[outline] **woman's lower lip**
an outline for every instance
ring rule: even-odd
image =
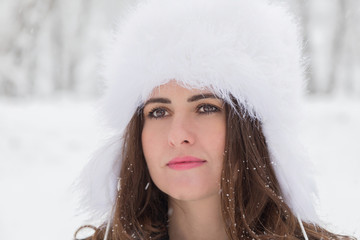
[[[170,163],[169,162],[168,167],[175,170],[187,170],[189,169],[198,167],[204,164],[207,161],[193,161],[195,162],[188,161],[190,162],[184,162]]]

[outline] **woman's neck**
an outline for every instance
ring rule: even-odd
[[[170,240],[191,240],[195,239],[200,240],[226,240],[227,236],[225,231],[225,227],[221,213],[220,196],[216,196],[200,200],[192,201],[182,201],[169,198],[169,234]]]

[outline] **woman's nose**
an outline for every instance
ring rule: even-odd
[[[168,134],[168,143],[171,147],[175,147],[183,145],[193,145],[195,142],[195,130],[192,122],[188,117],[184,116],[174,116],[171,123]]]

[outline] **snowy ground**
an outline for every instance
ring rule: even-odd
[[[0,239],[14,240],[27,239],[45,240],[49,239],[56,240],[72,239],[72,234],[78,226],[85,223],[81,217],[75,216],[75,204],[72,198],[71,185],[74,180],[89,157],[104,136],[94,117],[93,100],[68,99],[38,100],[27,101],[23,100],[10,101],[0,98]],[[307,105],[305,124],[306,130],[303,135],[311,157],[317,167],[317,180],[319,187],[320,202],[318,207],[319,213],[326,227],[337,232],[360,236],[360,147],[359,143],[360,129],[360,100],[354,101],[341,99],[326,101],[322,99],[311,99]]]
[[[310,99],[307,105],[305,122],[306,126],[304,134],[305,143],[311,158],[315,164],[317,175],[317,181],[320,201],[318,211],[322,219],[328,228],[341,233],[354,235],[360,239],[360,143],[359,139],[360,133],[360,99],[355,100],[343,99]]]

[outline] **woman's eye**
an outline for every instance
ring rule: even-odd
[[[162,118],[168,115],[168,112],[164,109],[160,108],[156,108],[152,110],[151,110],[148,115],[151,118],[156,118],[154,119],[161,118]]]
[[[217,107],[213,105],[207,104],[203,105],[202,105],[198,107],[198,112],[201,113],[211,113],[220,111],[221,110]]]

